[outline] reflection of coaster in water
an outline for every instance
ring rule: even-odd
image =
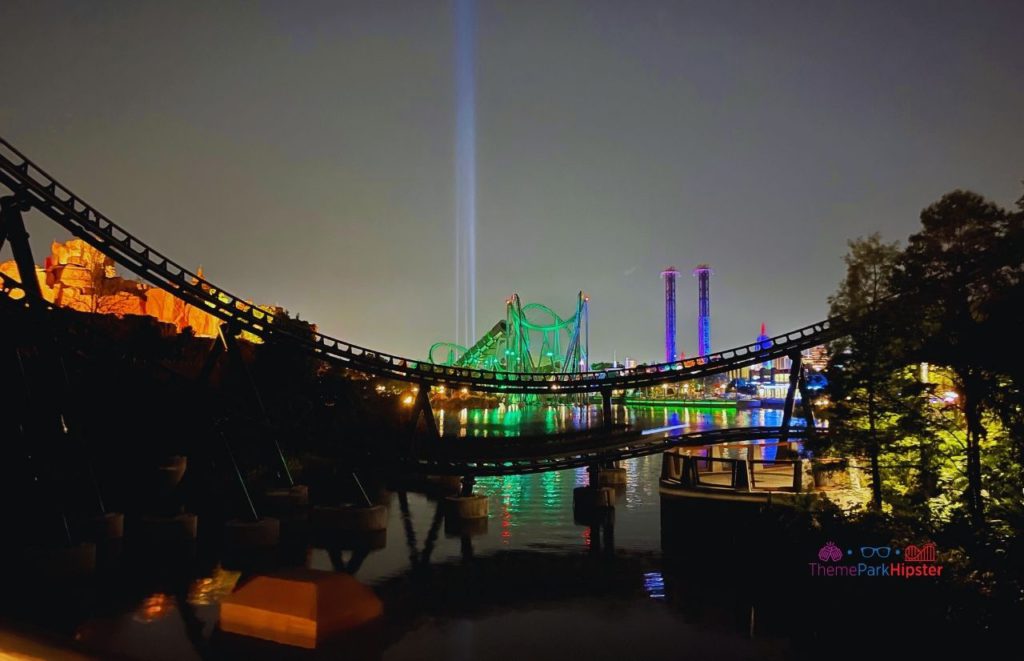
[[[842,559],[843,555],[841,550],[836,546],[834,542],[829,541],[819,550],[818,557],[823,562],[831,561],[833,562],[837,562]]]

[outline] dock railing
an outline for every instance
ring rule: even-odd
[[[804,488],[804,460],[799,458],[791,459],[765,459],[714,457],[668,451],[663,454],[662,481],[684,488],[738,491],[742,492],[761,491],[776,491],[799,492]]]

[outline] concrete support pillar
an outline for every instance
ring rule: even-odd
[[[144,515],[134,522],[129,529],[130,537],[151,544],[161,544],[185,542],[192,542],[196,540],[198,516],[188,512],[169,516],[151,515]]]
[[[604,467],[599,469],[597,473],[597,486],[620,487],[626,485],[627,479],[626,469],[623,468],[617,467]]]
[[[101,543],[107,541],[123,539],[124,533],[124,514],[117,512],[107,512],[96,516],[91,519],[87,534],[90,541]]]
[[[293,517],[299,514],[305,513],[309,505],[309,491],[307,485],[295,485],[289,488],[270,489],[265,494],[265,508],[268,514],[277,517]]]
[[[450,496],[445,498],[445,515],[446,519],[450,518],[459,519],[475,519],[486,518],[488,514],[488,500],[486,496],[478,495],[470,495]]]
[[[574,510],[581,510],[586,511],[600,509],[614,508],[615,496],[614,489],[608,487],[590,486],[575,488],[573,492]]]
[[[387,530],[388,514],[386,507],[382,505],[376,505],[369,507],[360,507],[348,505],[339,506],[314,506],[312,515],[313,525],[318,531],[326,533],[335,532],[361,532]]]
[[[237,551],[277,546],[280,538],[280,523],[278,519],[266,517],[256,521],[236,519],[226,522],[224,530],[224,540],[226,548]]]
[[[157,492],[157,497],[166,497],[175,489],[182,479],[187,467],[187,457],[178,455],[163,458],[156,467],[154,479],[151,485]]]
[[[445,536],[449,538],[459,537],[464,539],[468,537],[483,535],[487,533],[488,529],[488,519],[486,516],[475,518],[458,518],[454,516],[445,516],[444,527]]]
[[[426,486],[429,492],[437,494],[449,495],[458,494],[462,488],[462,478],[456,475],[427,475],[425,479]]]

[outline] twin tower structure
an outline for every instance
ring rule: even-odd
[[[710,352],[710,299],[709,286],[712,272],[708,264],[700,264],[693,270],[693,275],[698,281],[698,356],[707,356]],[[676,280],[679,273],[674,267],[670,267],[661,273],[665,283],[665,362],[674,362],[680,358],[676,348]]]

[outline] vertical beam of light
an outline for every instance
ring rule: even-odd
[[[456,120],[455,124],[456,270],[456,343],[471,347],[477,340],[475,325],[476,265],[476,151],[475,134],[475,11],[474,0],[455,0],[455,64]]]

